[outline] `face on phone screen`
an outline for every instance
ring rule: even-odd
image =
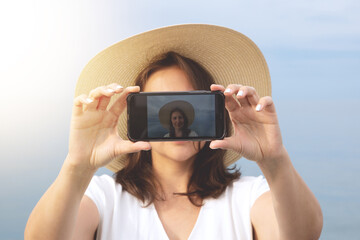
[[[136,141],[141,140],[154,141],[180,140],[178,139],[189,140],[220,139],[224,137],[224,99],[222,94],[217,92],[168,92],[131,94],[128,99],[128,133],[129,139]]]

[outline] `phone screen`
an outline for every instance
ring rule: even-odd
[[[192,140],[223,139],[225,130],[224,117],[224,96],[221,92],[199,91],[191,91],[189,92],[151,92],[130,94],[127,99],[128,109],[128,136],[130,140],[135,141],[143,140],[144,141],[160,141],[183,140]]]

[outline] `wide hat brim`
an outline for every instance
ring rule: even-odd
[[[124,87],[134,85],[134,81],[137,76],[150,62],[153,58],[169,51],[174,51],[201,64],[213,77],[216,83],[225,86],[235,83],[254,87],[261,98],[263,96],[271,95],[271,84],[269,71],[265,60],[259,48],[246,36],[236,31],[223,27],[213,25],[199,24],[186,24],[166,27],[153,30],[139,34],[121,41],[107,48],[95,56],[85,67],[81,73],[76,86],[75,97],[82,94],[87,94],[93,89],[100,86],[110,84],[115,82]],[[127,123],[126,114],[122,114],[119,119],[118,124],[118,133],[123,139],[127,139]],[[116,172],[124,167],[126,156],[120,156],[115,159],[105,167]],[[227,150],[224,157],[224,165],[228,166],[237,161],[241,156],[236,151]],[[110,102],[110,106],[117,99],[114,96]]]
[[[159,111],[159,119],[162,126],[168,130],[170,129],[170,113],[175,109],[179,109],[183,111],[188,121],[188,127],[190,127],[194,120],[195,113],[193,107],[189,102],[181,100],[177,100],[168,103],[161,107]]]

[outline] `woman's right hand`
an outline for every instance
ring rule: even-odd
[[[152,146],[147,142],[132,142],[121,138],[117,132],[117,125],[119,117],[126,107],[126,97],[131,92],[139,92],[140,88],[136,86],[124,89],[116,83],[106,86],[98,87],[90,92],[88,96],[84,94],[75,98],[73,107],[71,124],[70,128],[69,151],[67,159],[74,166],[91,170],[95,170],[110,163],[112,159],[119,155],[144,150],[150,150]],[[108,107],[111,97],[116,94],[121,94],[110,108]]]

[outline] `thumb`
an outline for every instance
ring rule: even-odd
[[[115,147],[114,151],[116,156],[123,154],[138,152],[142,150],[144,150],[146,151],[151,149],[151,145],[147,142],[140,141],[138,142],[132,142],[128,140],[121,140],[123,141],[119,141],[115,146]]]
[[[212,149],[231,149],[233,148],[232,144],[233,142],[231,137],[227,137],[222,140],[217,140],[211,141],[210,146],[208,146]]]

